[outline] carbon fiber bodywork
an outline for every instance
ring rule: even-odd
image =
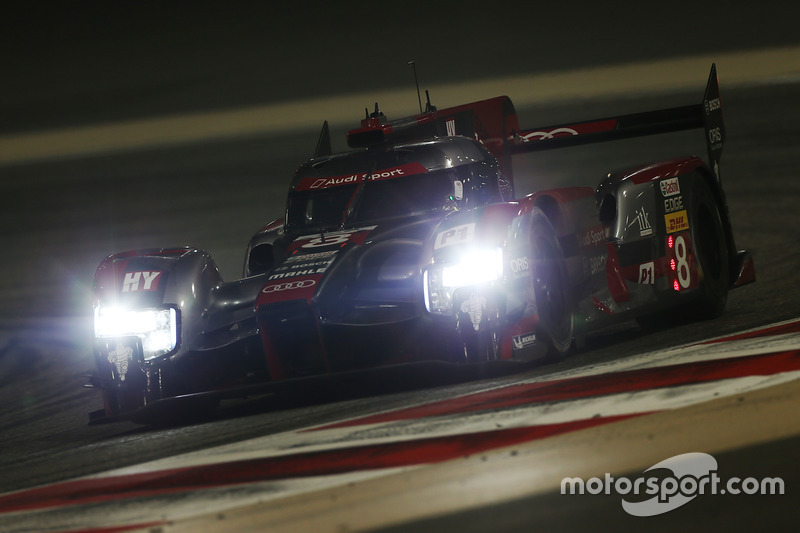
[[[165,399],[396,363],[436,360],[455,362],[525,361],[548,354],[564,354],[590,330],[624,319],[661,320],[691,304],[700,319],[721,313],[728,289],[755,280],[749,254],[736,250],[717,168],[724,131],[714,69],[702,105],[527,131],[520,130],[511,100],[502,97],[442,110],[430,107],[421,115],[390,122],[377,110],[347,136],[353,151],[333,155],[326,147],[327,126],[323,131],[317,156],[300,167],[291,181],[285,215],[253,235],[246,252],[242,279],[225,283],[208,253],[188,248],[135,251],[112,255],[99,266],[95,279],[96,371],[91,383],[104,391],[104,417],[132,416]],[[656,133],[682,127],[706,127],[713,169],[695,157],[653,163],[607,177],[597,188],[560,188],[513,199],[512,153],[598,141],[632,134],[646,126]],[[104,316],[125,317],[126,324],[109,323]]]

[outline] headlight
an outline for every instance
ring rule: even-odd
[[[492,282],[503,277],[503,254],[501,248],[493,249],[474,249],[466,251],[457,257],[455,261],[440,265],[434,265],[424,272],[424,292],[426,307],[429,312],[446,314],[452,312],[452,295],[456,288]]]
[[[107,307],[97,306],[95,310],[94,326],[96,338],[138,337],[142,340],[143,356],[146,361],[168,353],[177,347],[177,310],[172,308],[150,309],[127,309],[116,307]]]

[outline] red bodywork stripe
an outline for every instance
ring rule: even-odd
[[[688,157],[655,163],[651,165],[641,168],[623,177],[622,179],[629,179],[635,184],[643,184],[651,181],[672,178],[694,171],[698,168],[707,166],[700,158],[694,157]]]
[[[629,301],[630,295],[625,280],[623,279],[622,270],[616,249],[615,243],[607,243],[607,250],[608,256],[606,264],[606,279],[609,290],[615,302],[619,303]]]

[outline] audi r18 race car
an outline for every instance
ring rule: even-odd
[[[95,369],[89,383],[102,391],[105,406],[91,418],[146,420],[155,405],[179,397],[225,397],[209,391],[242,391],[244,387],[385,365],[431,360],[465,363],[497,360],[526,361],[565,353],[588,332],[622,320],[658,321],[668,311],[701,321],[721,314],[729,290],[755,280],[752,258],[736,248],[718,168],[725,134],[716,70],[713,66],[701,104],[532,129],[521,129],[511,100],[504,96],[439,110],[429,103],[418,115],[390,122],[376,106],[347,137],[349,151],[333,154],[326,122],[314,158],[299,167],[290,184],[284,216],[259,230],[249,241],[241,280],[224,281],[208,252],[187,247],[127,251],[110,256],[99,265],[94,280]],[[705,128],[709,162],[693,156],[651,163],[607,175],[596,188],[572,187],[543,190],[515,200],[512,161],[516,154],[693,128]]]

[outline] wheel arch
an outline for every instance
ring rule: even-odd
[[[730,277],[729,279],[733,280],[737,278],[736,263],[737,248],[736,246],[725,193],[721,185],[711,170],[707,166],[703,165],[695,169],[698,178],[703,180],[709,187],[716,202],[718,207],[723,228],[729,260]]]

